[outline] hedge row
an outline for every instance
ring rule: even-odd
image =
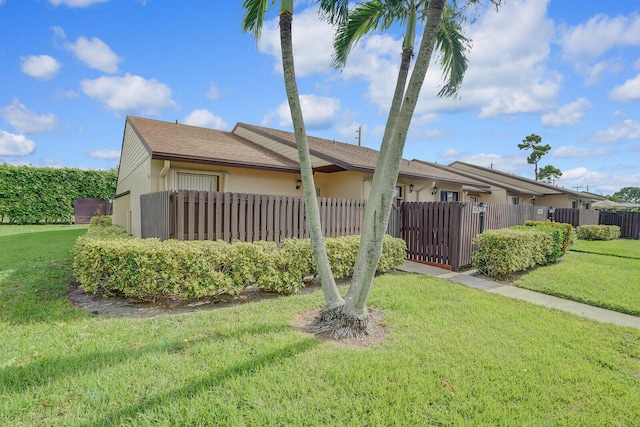
[[[613,225],[585,225],[577,228],[577,238],[583,240],[613,240],[619,238],[621,234],[621,230],[619,226]]]
[[[46,222],[69,222],[73,217],[76,198],[93,197],[107,199],[114,197],[117,183],[117,170],[108,171],[86,170],[63,168],[37,168],[29,166],[15,166],[4,164],[0,166],[0,223],[6,219],[11,223],[18,224]]]
[[[539,265],[545,265],[557,261],[566,251],[575,238],[572,225],[550,222],[530,222],[524,226],[517,226],[505,229],[495,230],[488,230],[476,237],[473,242],[477,247],[473,257],[473,265],[479,272],[492,277],[498,277],[529,269]]]
[[[309,240],[289,239],[283,241],[279,247],[274,242],[230,243],[219,241],[186,241],[131,238],[116,227],[90,227],[89,232],[76,241],[74,259],[74,273],[81,286],[89,293],[103,292],[117,294],[143,301],[152,301],[170,299],[193,299],[226,294],[237,295],[251,284],[266,290],[286,293],[295,291],[303,287],[303,278],[316,274]],[[340,278],[352,276],[359,243],[359,235],[326,239],[327,249],[335,277]],[[379,272],[390,270],[403,263],[406,253],[406,243],[401,239],[385,236],[383,254],[378,267]]]

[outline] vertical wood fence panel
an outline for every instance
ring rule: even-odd
[[[586,225],[598,225],[600,217],[599,211],[595,210],[561,208],[554,211],[554,220],[558,222],[571,224],[575,227]]]
[[[621,229],[621,238],[632,239],[640,239],[640,212],[612,211],[599,211],[599,223],[605,225],[618,225]]]
[[[181,190],[177,192],[158,192],[141,196],[143,233],[142,237],[158,237],[164,240],[172,237],[181,240],[201,240],[250,241],[265,240],[279,242],[284,238],[308,238],[309,234],[304,209],[304,201],[301,197],[214,192],[202,192]],[[326,237],[335,237],[360,233],[365,202],[361,200],[326,198],[318,198],[322,228]]]
[[[170,216],[169,193],[164,192],[141,195],[141,212],[142,216],[141,231],[142,238],[153,237],[157,237],[166,241],[170,236]]]

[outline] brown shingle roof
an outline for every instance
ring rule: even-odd
[[[378,151],[368,148],[325,139],[307,136],[310,152],[313,156],[323,159],[344,170],[358,170],[372,173],[375,169],[378,155]],[[446,166],[436,167],[429,163],[412,161],[401,159],[399,175],[404,178],[430,180],[447,183],[471,185],[481,188],[488,188],[489,186],[475,180],[462,176],[453,169]],[[240,128],[247,129],[277,141],[288,147],[296,147],[294,133],[263,127],[238,123],[236,129]]]
[[[222,164],[232,166],[246,167],[287,171],[295,171],[300,170],[297,163],[231,133],[212,129],[130,116],[126,119],[150,151],[154,159],[192,162],[210,164]]]
[[[297,159],[295,137],[293,133],[269,128],[238,123],[231,133],[212,129],[131,116],[127,116],[127,120],[143,143],[151,153],[153,159],[179,161],[294,172],[299,171]],[[310,151],[318,170],[325,172],[352,170],[373,173],[378,155],[377,151],[369,148],[308,136]],[[447,166],[411,161],[402,159],[400,166],[400,176],[409,179],[427,180],[485,188],[489,186],[473,179],[462,175]]]

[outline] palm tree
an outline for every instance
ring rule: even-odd
[[[316,324],[319,331],[329,331],[334,338],[367,335],[368,315],[366,304],[382,249],[383,238],[386,229],[401,158],[408,131],[418,98],[434,49],[442,51],[441,62],[447,82],[438,96],[455,96],[460,87],[467,63],[464,55],[468,47],[468,41],[462,34],[459,14],[455,10],[456,0],[451,7],[443,0],[373,0],[361,3],[351,13],[348,9],[348,0],[317,0],[325,17],[338,26],[335,44],[334,65],[344,65],[352,45],[373,29],[387,30],[395,21],[407,22],[399,75],[365,210],[359,253],[350,288],[344,299],[340,296],[331,273],[320,225],[309,153],[295,78],[291,38],[292,0],[282,0],[280,4],[280,31],[286,91],[292,116],[298,149],[307,215],[313,222],[311,232],[313,250],[325,298],[325,305]],[[244,0],[245,15],[244,29],[259,37],[265,13],[274,4],[274,0]],[[410,62],[413,56],[416,22],[418,18],[426,24],[413,72],[407,84]],[[480,0],[468,0],[464,5],[476,3]],[[497,6],[501,0],[489,0]]]
[[[368,326],[368,312],[366,308],[366,301],[372,285],[376,267],[382,251],[382,244],[391,206],[393,190],[396,184],[400,161],[409,126],[434,48],[441,51],[440,61],[447,81],[438,96],[454,96],[459,90],[468,63],[465,55],[470,43],[463,35],[458,14],[442,0],[421,1],[411,0],[374,0],[359,4],[345,16],[343,1],[331,2],[322,0],[321,9],[327,19],[338,27],[334,41],[334,66],[344,66],[351,48],[366,35],[375,30],[387,30],[394,22],[406,23],[400,67],[395,90],[365,211],[358,257],[351,285],[339,313],[328,317],[330,321],[320,317],[317,321],[318,330],[328,330],[337,338],[366,335]],[[418,57],[408,88],[407,79],[414,51],[416,22],[419,16],[426,24]]]
[[[339,292],[332,274],[321,227],[319,210],[308,143],[306,133],[296,80],[293,55],[291,25],[294,11],[293,6],[293,0],[281,0],[279,10],[281,46],[285,87],[293,124],[299,160],[306,215],[310,233],[312,249],[325,300],[324,312],[330,313],[344,305],[344,300]],[[243,5],[245,12],[243,23],[243,30],[251,32],[257,40],[260,36],[265,14],[274,4],[275,0],[244,0]]]

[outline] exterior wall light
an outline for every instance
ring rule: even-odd
[[[301,179],[298,179],[296,183],[296,190],[299,190],[301,188],[302,184],[302,183]]]
[[[438,190],[438,187],[434,185],[432,189],[432,195],[433,195],[437,194]]]
[[[409,193],[412,193],[414,190],[414,185],[412,182],[409,186]]]

